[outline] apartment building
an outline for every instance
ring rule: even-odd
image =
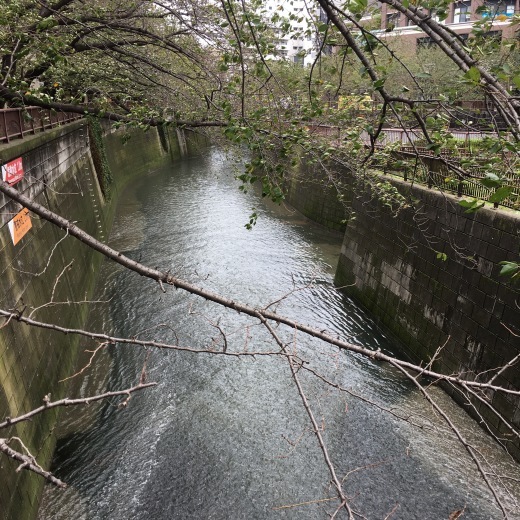
[[[486,17],[493,23],[488,35],[503,38],[510,38],[514,36],[515,29],[510,22],[513,15],[519,12],[519,0],[463,0],[449,4],[448,17],[441,22],[447,25],[456,33],[465,38],[469,36],[476,21]],[[381,31],[390,35],[394,34],[415,41],[420,45],[429,45],[431,41],[416,25],[400,13],[395,11],[388,4],[381,4]],[[479,8],[483,6],[487,7],[485,12],[479,12]],[[431,10],[430,14],[435,17],[435,12]]]
[[[315,27],[315,23],[319,16],[319,8],[310,8],[310,3],[303,0],[266,0],[264,7],[264,11],[268,19],[271,20],[273,16],[277,14],[280,20],[273,24],[278,33],[279,37],[276,42],[276,51],[272,58],[284,59],[296,63],[303,65],[309,65],[315,60],[317,52],[317,41]],[[288,31],[283,31],[282,26],[288,22],[290,27]]]

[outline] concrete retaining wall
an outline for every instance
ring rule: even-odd
[[[514,211],[484,208],[473,214],[465,214],[455,197],[419,186],[415,187],[393,180],[400,192],[411,196],[415,207],[394,214],[370,196],[369,188],[351,204],[357,218],[348,223],[335,281],[365,306],[383,326],[401,341],[409,357],[416,361],[427,361],[443,345],[434,367],[444,373],[459,374],[484,380],[520,353],[520,295],[517,287],[499,275],[501,260],[518,261],[520,248],[520,215]],[[520,423],[519,399],[493,395],[492,404],[518,427]],[[497,378],[496,384],[520,389],[520,363],[509,368]],[[479,406],[479,412],[498,433],[503,433],[497,418],[486,406]],[[519,443],[509,437],[504,440],[516,457],[520,456]]]
[[[78,224],[82,229],[102,240],[108,235],[118,194],[128,181],[153,169],[167,164],[181,156],[175,132],[165,131],[161,140],[157,130],[122,132],[109,132],[104,140],[114,180],[111,203],[103,200],[89,149],[85,122],[78,122],[13,144],[0,147],[0,164],[18,157],[23,159],[25,178],[15,186],[35,200]],[[73,328],[82,326],[86,319],[87,305],[79,302],[88,299],[94,287],[101,256],[52,225],[33,216],[31,229],[18,244],[13,245],[7,222],[22,208],[0,195],[0,308],[17,309],[38,320],[50,322]],[[50,333],[44,330],[11,323],[0,329],[0,418],[17,416],[41,404],[44,396],[50,393],[53,400],[67,396],[67,384],[58,382],[73,373],[77,352],[77,338]],[[30,519],[35,517],[44,480],[26,471],[15,473],[16,464],[0,455],[0,520]],[[1,437],[16,436],[21,438],[43,467],[49,466],[56,440],[52,432],[58,411],[50,411],[34,420],[0,433]],[[15,450],[21,447],[13,443]]]
[[[332,230],[342,231],[346,229],[350,205],[350,191],[347,175],[336,171],[327,172],[318,164],[307,164],[303,159],[295,166],[289,169],[285,186],[285,194],[287,202],[308,218]]]

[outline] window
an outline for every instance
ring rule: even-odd
[[[386,28],[388,29],[392,28],[400,26],[399,25],[400,17],[400,13],[391,13],[386,15]]]
[[[462,23],[469,22],[471,14],[470,9],[470,1],[465,1],[463,2],[457,2],[455,5],[454,14],[454,18],[453,23]]]
[[[484,33],[484,36],[489,40],[495,40],[496,42],[500,42],[502,39],[502,31],[498,30],[494,30],[496,31],[489,31],[486,33]]]
[[[423,37],[417,39],[417,46],[423,48],[427,48],[432,46],[436,44],[435,43],[431,37]]]
[[[515,2],[512,0],[486,0],[484,4],[485,9],[481,14],[483,18],[492,17],[512,17],[515,12]]]

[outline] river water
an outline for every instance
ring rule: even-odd
[[[70,485],[65,491],[47,486],[39,516],[40,520],[73,519],[326,519],[337,507],[327,468],[285,360],[278,356],[234,357],[173,351],[153,351],[118,345],[100,353],[90,367],[74,380],[76,395],[131,386],[138,381],[146,357],[147,379],[159,382],[158,386],[133,396],[127,407],[119,409],[116,401],[64,413],[53,471]],[[231,298],[263,307],[286,296],[271,309],[359,344],[391,352],[396,349],[361,309],[332,286],[333,274],[342,238],[313,225],[288,207],[269,204],[253,190],[244,195],[236,187],[233,162],[217,149],[211,149],[202,157],[189,159],[138,180],[122,195],[110,245],[153,267],[159,267]],[[418,392],[396,372],[371,360],[342,352],[280,327],[290,349],[326,379],[349,390],[343,394],[302,368],[299,374],[353,509],[369,519],[447,519],[451,513],[464,508],[464,518],[488,520],[503,517],[471,460]],[[165,293],[157,285],[106,261],[88,327],[121,335],[155,339],[193,348],[223,349],[225,333],[227,352],[274,352],[278,350],[256,322],[168,287]],[[520,494],[513,484],[520,474],[517,466],[440,390],[432,389],[433,395],[455,419],[459,427],[503,479],[511,493],[500,492],[511,508]],[[260,217],[252,232],[243,228],[254,208]],[[96,345],[82,342],[86,350]],[[509,518],[519,518],[517,509]]]

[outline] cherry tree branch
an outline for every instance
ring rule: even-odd
[[[9,438],[0,438],[0,452],[4,453],[6,456],[16,461],[21,462],[16,471],[20,471],[24,469],[40,475],[50,482],[58,487],[64,488],[68,486],[64,482],[57,478],[49,472],[43,469],[36,461],[36,460],[25,447],[25,446],[19,437],[13,437]],[[20,443],[27,453],[26,454],[12,449],[9,445],[14,439]]]
[[[125,396],[128,398],[132,393],[151,387],[155,386],[159,383],[153,382],[140,382],[139,384],[133,387],[123,390],[108,392],[89,397],[74,399],[66,398],[55,401],[51,401],[48,395],[43,399],[44,404],[20,416],[13,418],[8,417],[2,422],[0,422],[0,429],[12,426],[18,423],[32,419],[34,416],[51,409],[59,407],[63,407],[83,405],[87,405],[93,402],[113,397]]]
[[[66,398],[55,401],[50,401],[50,395],[45,396],[43,405],[15,418],[8,417],[2,422],[0,422],[0,430],[7,428],[22,422],[30,420],[39,414],[55,408],[73,406],[88,405],[93,402],[115,397],[126,397],[123,401],[119,403],[119,407],[125,407],[133,393],[158,385],[154,382],[145,383],[143,376],[137,385],[124,390],[108,392],[85,398],[74,399]],[[37,462],[35,458],[26,447],[21,439],[17,437],[12,437],[8,438],[0,438],[0,451],[10,458],[21,463],[18,467],[16,471],[27,470],[37,474],[43,477],[56,486],[64,488],[66,484],[51,473],[43,469]],[[25,453],[20,452],[13,449],[8,445],[15,440],[20,443]]]

